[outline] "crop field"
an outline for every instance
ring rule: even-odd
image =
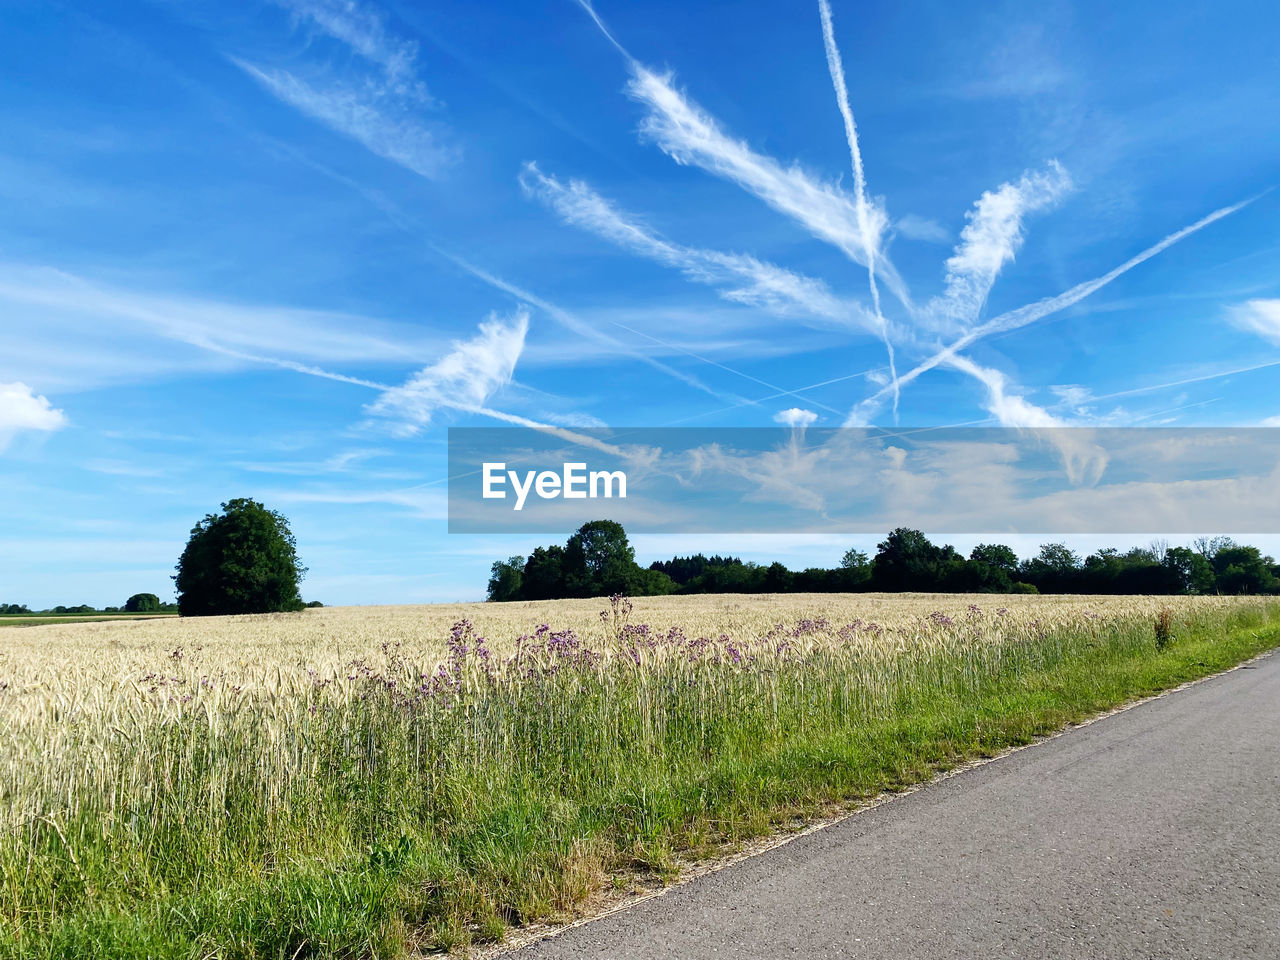
[[[1214,597],[1081,597],[788,594],[325,609],[283,615],[64,623],[0,631],[0,956],[293,957],[393,956],[500,940],[512,925],[571,916],[601,892],[639,876],[671,878],[687,860],[919,780],[962,760],[992,754],[1124,702],[1235,664],[1280,643],[1280,612],[1275,601]]]
[[[0,627],[13,627],[36,626],[69,623],[104,622],[127,620],[167,618],[175,618],[177,614],[167,613],[97,613],[93,614],[54,614],[50,615],[34,614],[10,614],[0,615]]]

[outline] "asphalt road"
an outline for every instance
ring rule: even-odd
[[[1280,655],[1275,655],[947,779],[614,914],[517,951],[512,960],[543,958],[856,958],[1222,958],[1280,958]]]

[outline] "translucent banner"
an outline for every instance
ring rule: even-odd
[[[565,532],[593,519],[617,519],[631,532],[883,532],[898,526],[953,533],[1280,533],[1280,428],[907,428],[895,429],[717,428],[539,429],[535,428],[452,428],[449,432],[449,531],[461,533]]]

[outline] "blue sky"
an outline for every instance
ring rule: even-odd
[[[310,573],[304,594],[337,604],[478,598],[490,561],[546,539],[445,534],[446,427],[528,422],[572,426],[765,425],[799,416],[817,424],[1198,426],[1280,424],[1280,209],[1275,40],[1280,17],[1273,5],[833,3],[825,21],[818,3],[618,3],[486,3],[289,0],[254,2],[51,3],[24,0],[0,10],[0,601],[112,604],[141,589],[170,595],[169,574],[191,524],[231,496],[257,496],[290,517]],[[873,545],[876,537],[662,537],[636,537],[641,560],[707,548],[804,565],[834,562],[849,542]]]

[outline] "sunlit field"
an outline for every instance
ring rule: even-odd
[[[531,634],[544,623],[557,630],[570,629],[591,646],[610,652],[612,633],[599,617],[607,599],[493,603],[315,608],[294,614],[55,623],[0,635],[0,677],[10,685],[4,711],[11,720],[17,702],[36,712],[55,694],[57,703],[101,706],[119,697],[134,698],[144,689],[141,677],[161,674],[173,685],[191,684],[185,693],[205,697],[213,687],[200,679],[218,678],[217,689],[233,686],[268,694],[311,683],[313,670],[341,683],[351,660],[382,657],[384,645],[399,645],[401,655],[426,666],[445,659],[451,626],[467,618],[496,655],[512,655],[522,634]],[[1186,615],[1233,608],[1238,602],[1226,597],[1126,597],[911,594],[822,594],[726,595],[634,598],[631,619],[663,632],[677,626],[689,637],[725,635],[741,643],[758,639],[778,625],[791,626],[802,620],[824,620],[832,627],[814,635],[846,646],[834,633],[849,623],[875,624],[900,643],[928,643],[953,634],[928,618],[935,613],[963,621],[972,618],[971,603],[982,611],[986,640],[994,640],[1036,624],[1052,626],[1127,616],[1152,616],[1165,606]],[[859,639],[865,643],[874,630],[859,630]]]
[[[962,760],[995,752],[1125,701],[1227,667],[1280,642],[1276,603],[1245,598],[789,594],[325,609],[268,616],[65,623],[0,632],[0,955],[178,957],[379,956],[498,940],[511,925],[570,915],[593,894],[637,870],[669,878],[685,859],[922,778]]]

